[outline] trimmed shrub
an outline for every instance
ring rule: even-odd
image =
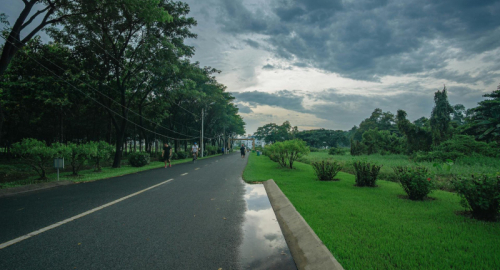
[[[178,159],[186,159],[188,156],[189,155],[188,152],[183,151],[179,151],[178,153],[177,151],[177,155]]]
[[[382,165],[379,166],[374,164],[373,165],[367,162],[358,161],[353,163],[353,164],[355,171],[355,178],[356,186],[362,187],[364,186],[373,187],[377,186],[375,184]]]
[[[328,154],[331,155],[345,155],[346,153],[344,149],[335,147],[331,147],[330,149],[329,147]]]
[[[79,171],[82,169],[82,166],[86,165],[91,158],[93,150],[91,145],[87,144],[76,144],[71,142],[67,144],[68,153],[65,156],[65,157],[72,167],[72,176],[77,176]]]
[[[115,150],[114,146],[111,145],[104,141],[94,142],[92,141],[88,143],[88,144],[90,152],[90,159],[94,165],[96,173],[101,171],[101,163],[110,159]]]
[[[319,180],[322,181],[329,181],[333,180],[336,175],[342,170],[342,166],[337,162],[319,161],[321,162],[312,162],[311,166],[312,165]]]
[[[266,146],[265,151],[266,155],[273,161],[278,162],[281,167],[289,167],[291,170],[293,167],[293,163],[298,159],[304,155],[308,155],[309,151],[305,141],[299,140],[289,140],[282,142],[277,142],[271,145]]]
[[[40,176],[38,180],[47,180],[46,171],[53,166],[52,162],[54,158],[58,153],[57,149],[48,147],[44,142],[39,141],[35,139],[28,138],[21,141],[12,145],[12,153],[15,155],[20,157],[21,161],[29,165],[32,170],[36,172]]]
[[[411,167],[397,166],[392,168],[393,169],[397,179],[411,200],[423,200],[433,189],[433,182],[431,182],[431,178],[427,168],[418,166],[419,167]]]
[[[489,221],[496,221],[500,208],[500,176],[482,175],[478,177],[472,175],[469,177],[458,177],[453,179],[452,183],[457,193],[462,199],[462,205],[472,211],[472,216],[477,219]]]
[[[141,167],[146,165],[150,163],[150,154],[146,152],[133,152],[128,156],[128,160],[132,167]]]

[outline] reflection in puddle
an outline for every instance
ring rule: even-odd
[[[243,225],[244,238],[240,250],[240,260],[242,269],[297,269],[280,228],[264,187],[262,184],[255,184],[251,185],[245,184],[246,192],[244,198],[247,205],[247,210],[245,213],[245,221]]]

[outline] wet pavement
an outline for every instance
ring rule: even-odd
[[[244,236],[243,241],[240,247],[240,260],[242,269],[278,269],[282,270],[297,269],[271,205],[264,187],[262,184],[245,184],[246,191],[244,197],[247,208],[245,214],[245,220],[243,224],[243,232]]]

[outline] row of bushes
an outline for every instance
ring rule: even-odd
[[[52,167],[54,158],[59,158],[63,157],[67,163],[71,164],[73,175],[77,175],[84,165],[91,164],[94,166],[96,171],[100,171],[102,162],[107,161],[114,154],[114,147],[103,141],[95,142],[90,142],[83,144],[67,143],[69,144],[54,143],[50,146],[48,146],[43,142],[29,138],[12,145],[12,153],[18,157],[40,176],[40,180],[46,180],[46,171]]]
[[[452,180],[452,184],[460,197],[462,198],[461,204],[470,210],[473,217],[481,220],[494,221],[497,219],[500,209],[500,175],[494,176],[484,174],[480,176],[460,177],[456,177]],[[427,168],[418,166],[414,167],[396,166],[393,170],[398,182],[411,200],[424,200],[435,187],[432,177]],[[356,186],[363,186],[374,187],[381,167],[367,162],[358,161],[354,163]],[[337,162],[322,161],[311,163],[319,180],[324,181],[331,181],[342,168],[343,166]]]

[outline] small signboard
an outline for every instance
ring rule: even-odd
[[[54,168],[60,169],[64,169],[64,158],[55,158],[54,161]]]

